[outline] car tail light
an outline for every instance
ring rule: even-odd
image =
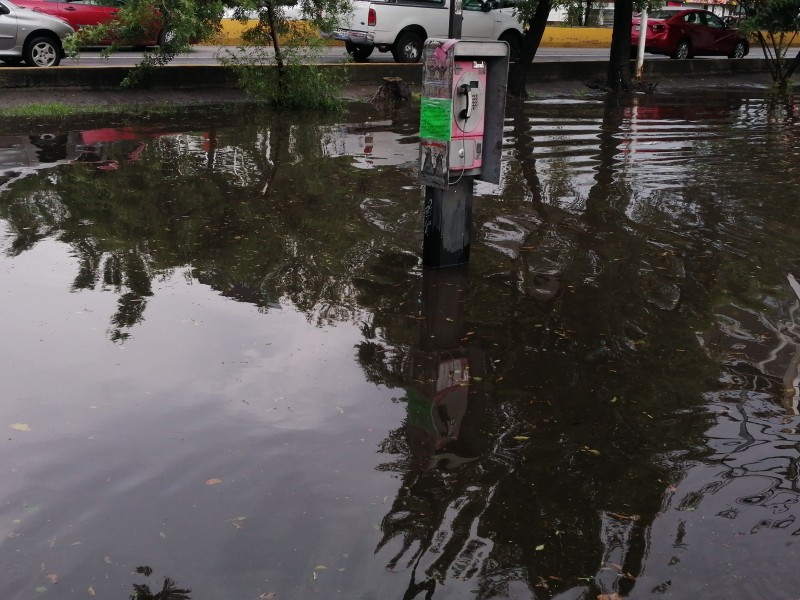
[[[370,8],[368,14],[368,20],[367,25],[370,26],[375,26],[376,24],[376,12],[374,8]]]

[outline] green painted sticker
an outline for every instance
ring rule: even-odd
[[[424,97],[421,99],[420,116],[420,138],[432,140],[447,141],[451,141],[452,103],[451,99],[445,99]]]

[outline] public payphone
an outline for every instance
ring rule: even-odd
[[[481,167],[482,159],[486,89],[486,62],[479,60],[474,61],[456,61],[454,66],[453,115],[451,130],[451,149],[449,165],[451,170],[459,171],[477,169]]]
[[[492,183],[499,183],[505,98],[506,94],[509,48],[507,42],[476,42],[447,39],[430,39],[426,41],[423,57],[423,89],[420,114],[420,180],[423,184],[441,189],[448,189],[452,179],[470,176]]]

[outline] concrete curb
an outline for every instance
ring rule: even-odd
[[[59,67],[50,69],[18,67],[0,71],[0,88],[66,88],[92,90],[118,89],[125,76],[131,71],[132,67]],[[646,78],[671,77],[687,77],[692,78],[730,76],[750,74],[765,74],[765,83],[769,83],[769,65],[765,59],[721,60],[678,61],[666,60],[645,61],[644,71]],[[144,77],[140,89],[164,90],[169,89],[178,90],[236,88],[236,77],[231,69],[221,66],[202,66],[167,66],[155,69]],[[412,84],[421,84],[422,70],[419,64],[376,63],[372,64],[348,64],[318,65],[319,68],[341,70],[350,84],[380,84],[383,77],[399,77]],[[608,61],[583,61],[579,62],[533,62],[528,75],[529,85],[539,81],[588,81],[605,79],[608,66]],[[274,67],[264,67],[265,74],[274,72]]]

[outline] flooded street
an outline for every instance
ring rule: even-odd
[[[641,96],[623,102],[539,97],[507,110],[501,185],[476,184],[470,267],[432,271],[421,269],[422,190],[416,179],[419,115],[416,106],[393,112],[362,106],[332,118],[230,109],[139,123],[97,123],[0,134],[0,443],[0,599],[9,600],[92,598],[181,600],[400,600],[511,599],[615,600],[619,598],[796,599],[800,575],[793,566],[800,558],[800,107],[752,92]]]

